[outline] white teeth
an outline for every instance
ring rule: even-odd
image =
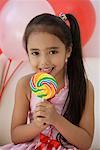
[[[52,68],[43,68],[45,69],[41,69],[41,71],[48,73],[50,73],[52,70]]]
[[[52,70],[50,69],[42,69],[42,71],[47,71],[47,72]]]

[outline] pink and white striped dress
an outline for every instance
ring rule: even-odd
[[[2,147],[1,148],[0,150],[77,150],[77,148],[72,145],[71,145],[67,143],[66,144],[66,148],[62,147],[58,141],[57,142],[56,137],[58,133],[58,131],[52,126],[47,127],[38,137],[36,137],[33,141],[19,144],[15,145],[12,143],[13,144],[8,144]],[[60,90],[51,101],[54,105],[58,113],[61,114],[62,110],[68,94],[68,80],[65,80],[65,87]],[[35,105],[40,101],[37,97],[36,98],[34,94],[31,95],[30,105],[31,111],[29,116],[30,122],[31,120],[31,116],[32,112],[35,108]]]

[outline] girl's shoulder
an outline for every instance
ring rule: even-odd
[[[94,87],[92,82],[90,81],[92,80],[86,79],[86,81],[87,91],[92,91],[93,92],[94,91]]]
[[[26,75],[20,78],[17,84],[17,87],[20,89],[18,90],[23,89],[23,91],[27,97],[28,100],[30,100],[31,96],[30,83],[29,85],[30,81],[30,80],[33,75],[34,74],[30,74]]]

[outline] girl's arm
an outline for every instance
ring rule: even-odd
[[[29,100],[27,96],[28,87],[27,89],[28,86],[29,88],[29,80],[27,81],[26,82],[27,78],[28,77],[25,77],[21,79],[18,83],[16,88],[15,99],[15,103],[13,112],[11,128],[11,136],[12,140],[14,143],[15,144],[31,141],[35,137],[38,135],[39,135],[40,132],[46,128],[47,127],[41,126],[42,127],[37,126],[37,125],[34,121],[33,119],[32,123],[28,124],[27,123],[27,119],[29,108],[30,101]]]
[[[82,149],[89,149],[92,143],[94,130],[94,90],[92,85],[90,81],[88,82],[87,91],[86,102],[85,109],[79,124],[79,127],[74,125],[67,120],[62,116],[60,116],[60,115],[56,113],[56,115],[54,116],[56,116],[54,121],[53,124],[55,127],[65,138],[66,139],[72,144],[76,146],[77,148]]]

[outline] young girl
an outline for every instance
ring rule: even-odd
[[[11,131],[11,136],[13,144],[6,145],[1,149],[12,150],[51,150],[82,149],[86,150],[90,148],[92,143],[94,130],[94,92],[93,87],[91,83],[87,78],[84,67],[82,57],[82,52],[80,34],[79,27],[77,22],[74,16],[70,14],[62,15],[59,17],[49,14],[41,14],[32,19],[27,26],[24,35],[24,45],[27,53],[29,57],[30,62],[35,72],[45,72],[53,75],[56,79],[59,85],[57,93],[54,98],[52,98],[50,102],[46,101],[38,103],[33,111],[33,107],[37,99],[30,89],[29,82],[33,74],[28,75],[21,78],[17,85],[15,96],[15,102],[12,120]],[[30,111],[30,123],[27,124],[27,116]],[[38,116],[42,116],[41,118]]]

